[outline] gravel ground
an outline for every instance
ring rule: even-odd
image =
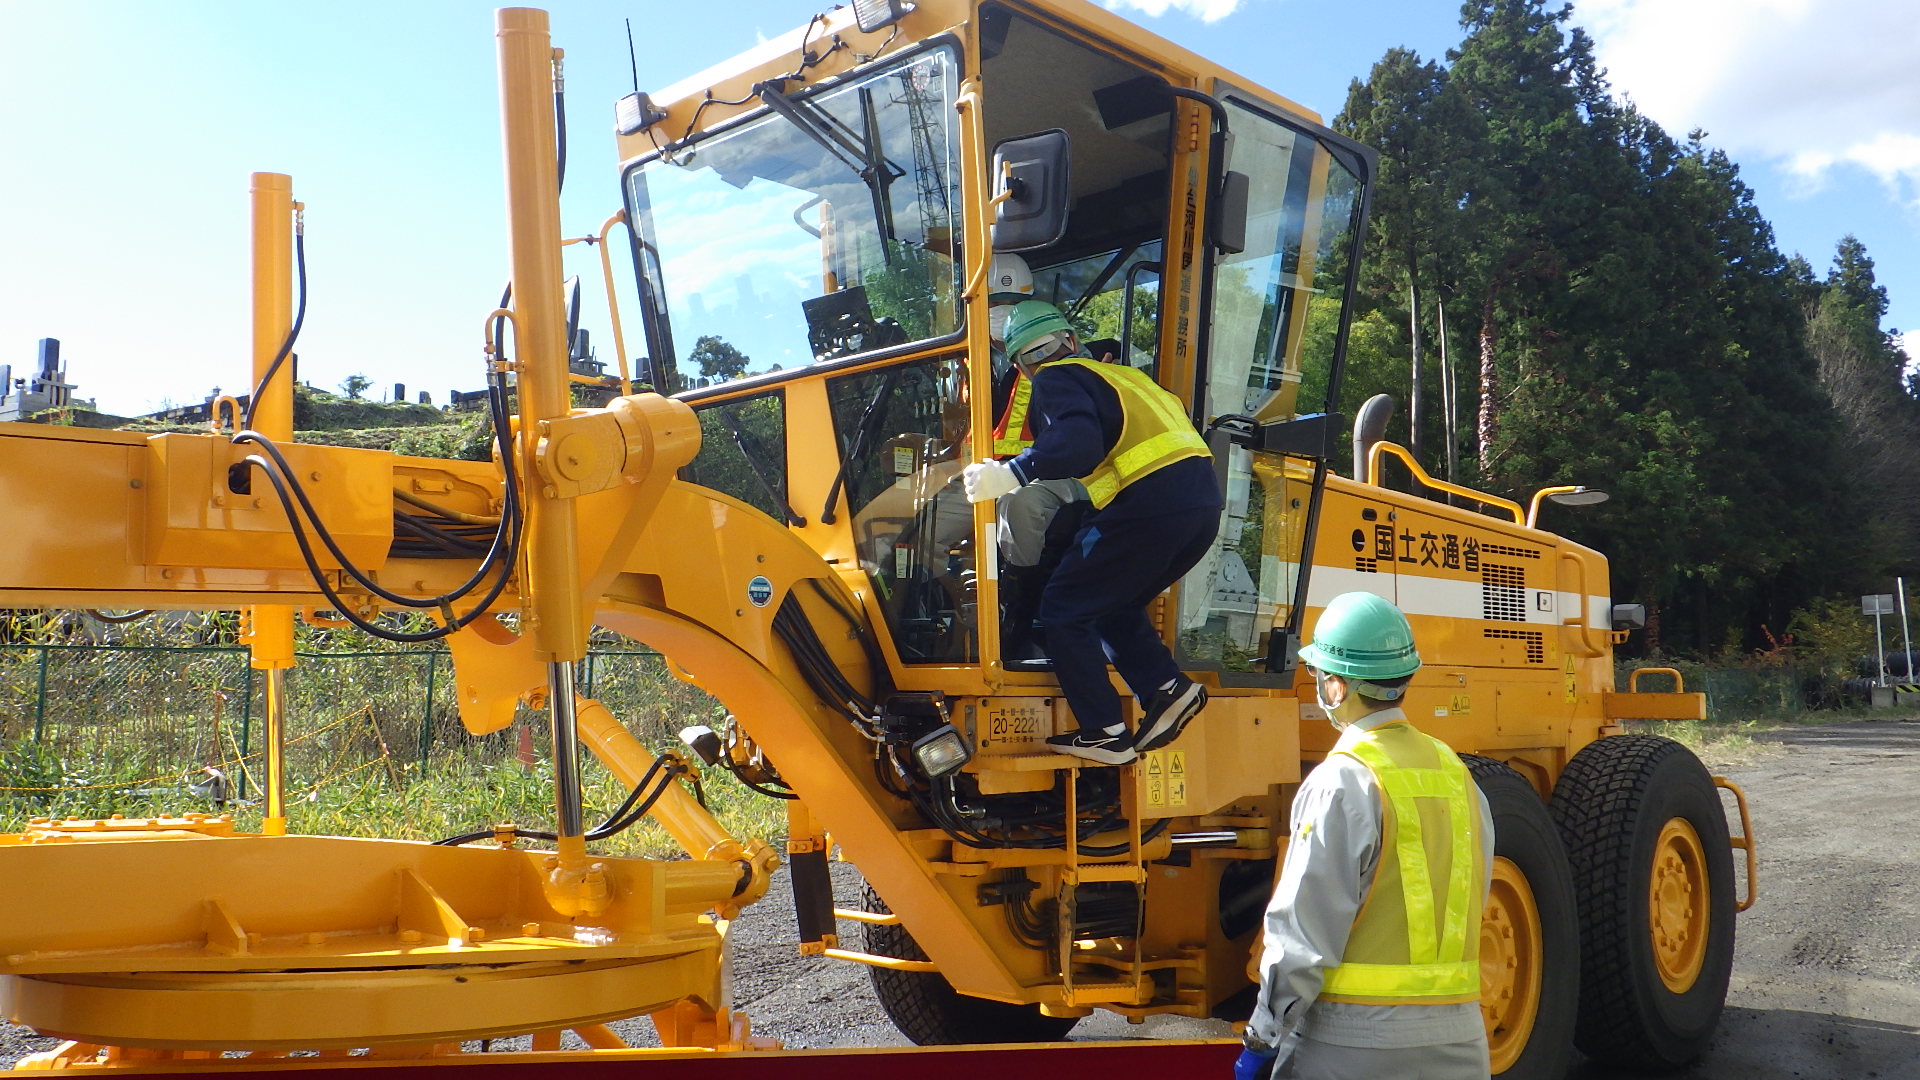
[[[1744,786],[1754,814],[1761,864],[1759,904],[1740,917],[1731,993],[1720,1033],[1700,1064],[1674,1075],[1682,1080],[1837,1080],[1920,1077],[1920,894],[1912,886],[1920,852],[1914,800],[1920,789],[1920,717],[1787,728],[1754,736],[1756,747],[1733,761],[1708,761],[1709,767]],[[790,902],[782,873],[766,900],[741,917],[733,943],[734,994],[759,1034],[778,1038],[791,1047],[903,1045],[904,1041],[880,1012],[864,968],[796,955]],[[1075,1039],[1195,1037],[1232,1034],[1224,1024],[1167,1017],[1136,1026],[1108,1014],[1096,1014],[1074,1029]],[[52,1045],[17,1028],[0,1027],[0,1063]],[[836,899],[841,906],[857,906],[859,877],[850,865],[834,864]],[[1620,1075],[1590,1063],[1576,1066],[1569,1080],[1613,1080]],[[651,1041],[645,1021],[620,1025],[633,1042]],[[842,933],[857,941],[857,928],[843,923]]]

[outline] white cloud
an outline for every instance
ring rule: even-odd
[[[1708,131],[1711,143],[1737,155],[1758,155],[1785,165],[1812,192],[1838,167],[1858,167],[1877,177],[1897,200],[1920,210],[1920,65],[1913,54],[1920,43],[1920,4],[1903,0],[1576,0],[1575,21],[1593,34],[1597,56],[1615,88],[1677,137],[1699,127]]]
[[[1207,23],[1212,23],[1231,15],[1241,7],[1243,0],[1104,0],[1109,10],[1120,11],[1130,9],[1155,18],[1161,17],[1171,10],[1178,10]]]

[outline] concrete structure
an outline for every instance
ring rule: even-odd
[[[11,365],[0,363],[0,422],[23,421],[44,410],[74,405],[91,410],[94,402],[73,398],[74,384],[66,381],[66,373],[60,362],[59,340],[50,338],[39,340],[37,363],[34,376],[14,379]]]

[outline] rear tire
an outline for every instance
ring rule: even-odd
[[[918,1046],[1009,1042],[1045,1042],[1062,1040],[1079,1020],[1043,1015],[1037,1005],[1016,1005],[959,994],[939,972],[901,972],[873,966],[869,970],[876,996],[896,1028]],[[912,960],[927,960],[927,955],[901,925],[863,924],[866,950],[874,954]],[[886,913],[891,911],[870,885],[862,883],[862,906],[867,912]]]
[[[1570,1065],[1579,996],[1579,930],[1574,888],[1561,838],[1544,803],[1523,776],[1499,761],[1475,755],[1461,755],[1487,801],[1494,820],[1494,878],[1481,926],[1482,1011],[1488,1026],[1489,1054],[1492,1073],[1507,1080],[1561,1080]]]
[[[1735,903],[1731,851],[1724,811],[1710,775],[1691,750],[1669,739],[1647,735],[1609,736],[1587,746],[1566,766],[1550,803],[1570,856],[1581,913],[1582,971],[1580,1020],[1574,1041],[1587,1056],[1616,1067],[1669,1071],[1697,1059],[1708,1045],[1724,1007],[1733,954]]]

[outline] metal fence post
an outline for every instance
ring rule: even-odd
[[[48,659],[50,650],[46,645],[38,646],[40,655],[37,684],[34,739],[36,743],[42,742],[46,703],[46,690]]]
[[[428,668],[426,686],[425,706],[423,711],[419,744],[419,758],[423,771],[427,764],[432,738],[433,702],[436,678],[438,652],[427,652]]]

